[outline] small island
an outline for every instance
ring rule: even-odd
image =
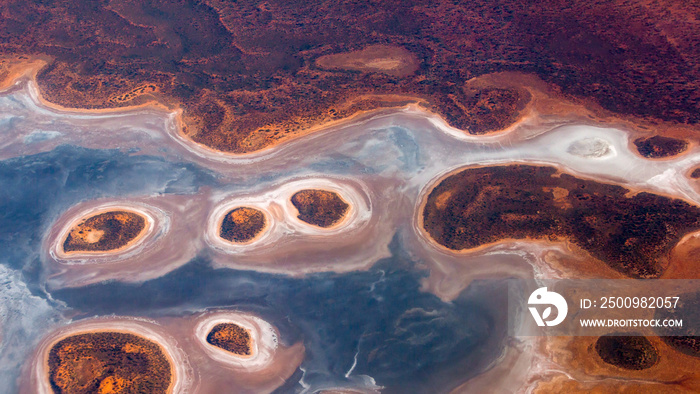
[[[299,213],[297,217],[304,222],[320,227],[325,228],[331,227],[341,221],[346,215],[349,209],[349,204],[342,199],[337,193],[331,191],[315,189],[305,189],[295,193],[291,198],[292,203]]]
[[[172,383],[172,367],[162,348],[157,344],[133,333],[109,332],[89,332],[70,336],[59,341],[51,347],[48,357],[49,379],[51,387],[55,393],[112,393],[121,392],[138,393],[142,392],[155,393],[167,393]]]
[[[239,356],[247,357],[252,355],[252,339],[248,330],[234,323],[221,323],[214,326],[208,334],[206,339],[207,343],[225,350]]]
[[[618,336],[611,335],[598,338],[595,345],[595,350],[604,362],[620,368],[631,370],[640,370],[647,369],[655,365],[659,361],[658,352],[647,338],[642,336]]]
[[[267,225],[267,221],[263,212],[257,209],[248,207],[237,207],[226,214],[223,219],[221,224],[219,233],[220,237],[230,242],[239,243],[249,242],[261,234]]]
[[[82,220],[71,228],[62,245],[64,253],[99,252],[106,252],[115,251],[131,244],[140,238],[146,230],[146,218],[142,215],[135,212],[124,210],[111,210],[93,215]]]
[[[658,158],[665,158],[677,155],[685,151],[688,147],[688,142],[683,140],[658,135],[648,138],[639,138],[634,141],[634,145],[636,146],[639,153],[644,157],[653,159]]]
[[[690,177],[693,179],[699,179],[700,177],[700,167],[696,168],[691,172]]]

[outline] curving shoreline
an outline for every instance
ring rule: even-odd
[[[261,237],[269,230],[270,215],[264,211],[247,205],[237,205],[229,208],[228,212],[221,216],[217,224],[219,228],[219,237],[233,244],[242,245],[247,245],[257,241]],[[234,236],[230,239],[224,237],[222,234],[224,230],[224,221],[235,212],[238,210],[245,210],[243,209],[251,210],[255,212],[259,212],[262,216],[262,226],[251,236],[245,236],[245,239],[241,240],[237,240]],[[248,221],[251,218],[247,218]]]
[[[448,248],[438,243],[427,233],[423,224],[423,212],[428,200],[428,195],[444,181],[449,178],[466,170],[508,166],[513,165],[520,165],[536,167],[551,167],[556,168],[559,174],[567,174],[579,179],[612,186],[619,186],[629,190],[627,197],[644,192],[649,193],[672,199],[677,199],[694,206],[699,206],[700,202],[683,193],[670,193],[661,191],[649,184],[639,184],[617,183],[584,173],[577,172],[561,163],[542,161],[511,161],[470,164],[448,169],[432,178],[421,191],[418,198],[420,203],[414,215],[414,227],[425,241],[435,248],[447,253],[456,254],[471,254],[497,245],[524,240],[517,238],[511,239],[503,238],[498,241],[472,248],[457,250]],[[538,242],[538,240],[527,238],[528,242]]]
[[[132,334],[150,341],[157,345],[168,360],[171,368],[171,382],[167,393],[177,393],[186,392],[194,380],[187,357],[174,340],[153,322],[144,320],[124,318],[97,318],[72,324],[56,329],[44,338],[36,348],[31,368],[31,376],[27,378],[33,392],[44,393],[48,394],[52,392],[49,381],[48,355],[51,348],[61,340],[79,334],[101,332],[111,332]]]
[[[389,208],[378,204],[376,185],[366,186],[365,178],[327,179],[320,175],[300,180],[292,177],[292,182],[274,183],[258,193],[247,196],[239,191],[222,193],[211,197],[209,202],[215,206],[208,217],[203,243],[214,248],[214,263],[220,267],[248,268],[260,271],[299,275],[311,272],[331,271],[344,272],[367,268],[381,256],[386,256],[388,252],[380,249],[374,244],[380,244],[374,236],[384,228],[376,223],[378,215],[390,215],[377,208]],[[248,154],[239,155],[216,151],[197,155],[213,161],[244,164],[271,159],[277,153],[300,148],[308,141],[321,138],[344,127],[363,124],[370,119],[388,119],[387,123],[391,124],[391,117],[398,113],[423,119],[451,137],[462,141],[491,143],[494,147],[502,142],[521,144],[526,147],[544,143],[560,136],[552,125],[535,131],[536,114],[531,110],[507,130],[483,136],[472,136],[456,129],[449,132],[450,127],[436,115],[432,115],[416,105],[410,105],[398,110],[378,110],[356,122],[345,119],[348,123],[319,128],[320,131],[289,139],[279,144]],[[439,271],[444,275],[449,275],[451,267],[441,266],[444,261],[463,263],[460,259],[431,261],[436,252],[450,257],[483,256],[492,253],[514,254],[518,250],[538,256],[534,262],[546,264],[533,265],[531,273],[527,267],[519,268],[518,275],[537,275],[541,277],[564,277],[570,272],[565,265],[560,266],[548,265],[543,255],[553,250],[565,255],[573,252],[566,241],[552,242],[538,240],[502,239],[497,242],[464,251],[454,251],[436,243],[426,234],[421,234],[422,224],[412,217],[411,227],[430,248],[425,254],[432,277]],[[351,209],[358,207],[352,216],[349,211],[343,220],[328,228],[322,228],[299,221],[294,213],[295,207],[289,207],[289,198],[299,185],[311,185],[327,191],[335,186]],[[237,204],[257,206],[269,218],[264,229],[251,240],[243,243],[231,244],[218,243],[216,234],[210,234],[211,228],[220,229],[221,212]],[[670,173],[667,177],[629,180],[639,190],[648,190],[656,194],[666,193],[674,198],[679,198],[697,205],[698,196],[676,187],[678,168],[696,165],[698,161],[694,146],[679,157],[673,157],[666,160]],[[610,143],[611,151],[599,156],[581,157],[581,162],[595,162],[597,166],[569,168],[565,172],[599,182],[615,183],[609,178],[620,175],[616,173],[606,178],[595,172],[612,163],[640,163],[632,161],[616,161],[629,152],[620,148],[616,140],[619,136],[613,133],[607,134],[601,132]],[[313,245],[327,242],[334,248],[327,258],[315,264],[301,261],[285,262],[278,265],[276,260],[287,253],[292,253],[291,261],[304,254],[320,251],[320,247]],[[564,167],[554,159],[537,161],[524,157],[521,162],[506,158],[501,161],[479,162],[466,165],[486,166],[518,163]],[[149,232],[122,249],[108,252],[110,259],[132,254],[131,247],[137,248],[149,242]],[[343,260],[353,252],[344,254],[344,250],[369,244],[378,249],[356,261]],[[94,264],[93,256],[84,256],[83,262],[75,255],[55,253],[52,259],[74,261],[61,263],[67,265]],[[443,288],[428,285],[426,288],[446,300],[455,297],[458,292],[451,284]],[[503,266],[494,265],[480,272],[458,278],[500,274]],[[418,202],[424,201],[431,186],[438,184],[431,180],[419,190]],[[182,145],[187,152],[195,152],[194,142],[183,136]],[[132,109],[127,107],[104,111],[109,115],[145,108],[140,106]],[[182,112],[174,114],[167,115],[176,125]],[[462,170],[466,167],[453,168],[440,176],[447,177],[447,173]],[[201,245],[193,240],[189,247],[198,250]],[[417,211],[422,218],[424,203],[420,203]],[[183,130],[170,123],[168,130]],[[349,240],[336,241],[333,237],[338,235]],[[271,246],[281,249],[273,252],[265,249]],[[104,280],[104,276],[97,276],[89,281]],[[421,177],[433,176],[428,169]],[[85,110],[74,113],[91,113],[96,110]],[[231,254],[240,260],[232,263]],[[134,280],[141,280],[149,276],[142,276]],[[90,282],[81,281],[77,286]],[[158,227],[151,221],[151,227]],[[589,168],[589,172],[579,170]],[[38,99],[42,100],[37,89]],[[392,219],[391,224],[399,222]]]
[[[154,229],[154,220],[147,212],[135,210],[119,206],[101,209],[96,211],[92,211],[86,215],[78,218],[68,224],[69,228],[65,233],[61,232],[59,236],[59,244],[56,249],[56,255],[60,258],[67,259],[75,255],[79,256],[86,255],[117,255],[135,246]],[[65,252],[65,244],[69,233],[87,220],[99,215],[114,212],[126,212],[131,213],[145,220],[145,224],[137,234],[123,246],[107,250],[91,251],[83,250],[71,251]]]
[[[329,264],[321,259],[310,263],[307,257],[309,253],[333,253],[334,247],[346,254],[352,253],[351,247],[371,238],[378,231],[371,191],[361,182],[352,179],[317,176],[309,176],[301,179],[292,179],[280,184],[272,185],[254,194],[216,196],[213,209],[209,215],[204,236],[205,243],[218,253],[214,257],[216,264],[221,267],[248,268],[266,272],[272,272],[299,275],[311,272],[322,272],[326,271],[345,272],[363,268],[373,263],[374,259],[342,260]],[[342,196],[349,206],[344,219],[327,228],[315,226],[298,219],[296,210],[290,201],[291,196],[299,190],[310,188],[330,190]],[[233,243],[225,240],[219,236],[221,221],[230,210],[243,205],[262,211],[267,217],[265,230],[249,242]],[[374,256],[378,254],[383,255],[383,251],[367,248],[366,252]],[[273,264],[277,258],[283,260],[285,264]],[[236,256],[236,261],[231,260],[229,256]]]
[[[105,199],[81,202],[65,211],[54,221],[49,230],[44,236],[42,258],[50,274],[48,282],[51,288],[75,287],[112,279],[135,282],[142,281],[160,276],[189,261],[195,254],[201,243],[195,238],[183,243],[182,239],[188,229],[180,225],[184,220],[178,206],[191,204],[192,197],[182,196],[151,197],[113,200]],[[116,251],[93,253],[95,252],[63,254],[61,246],[66,235],[76,222],[97,212],[115,209],[134,211],[147,218],[148,228],[143,235],[129,245]],[[196,217],[201,212],[192,209],[191,216]],[[177,243],[179,248],[172,248]]]
[[[13,85],[17,85],[22,81],[28,81],[28,88],[33,99],[44,108],[63,113],[93,115],[114,115],[143,110],[152,110],[169,114],[170,120],[169,134],[184,147],[201,157],[220,161],[256,161],[269,156],[277,148],[295,141],[331,130],[355,125],[382,116],[387,113],[406,112],[420,112],[432,125],[457,139],[476,141],[496,141],[520,129],[529,128],[533,125],[552,122],[542,118],[546,113],[548,118],[553,114],[565,115],[561,120],[574,117],[587,122],[594,118],[594,123],[614,126],[618,125],[628,129],[638,136],[648,136],[650,129],[658,127],[659,123],[630,115],[622,116],[614,113],[589,100],[575,101],[563,96],[549,84],[530,74],[515,72],[500,72],[483,75],[469,82],[477,87],[500,86],[506,88],[526,90],[532,97],[514,122],[505,128],[478,135],[473,135],[448,125],[442,116],[423,105],[424,99],[419,97],[408,97],[413,102],[399,107],[393,106],[359,111],[348,117],[323,123],[309,128],[255,151],[243,153],[234,153],[217,150],[194,141],[184,134],[182,115],[184,110],[179,106],[168,105],[156,99],[137,105],[92,109],[70,108],[54,104],[43,97],[36,81],[37,72],[51,60],[49,57],[32,56],[40,60],[40,65],[31,64],[11,79]],[[693,127],[668,122],[659,126],[674,136],[680,136],[688,133]],[[690,141],[694,147],[695,142]]]
[[[262,319],[249,314],[234,312],[219,312],[207,315],[198,319],[193,332],[198,344],[210,358],[233,369],[248,372],[258,372],[266,368],[273,362],[278,345],[278,334],[274,327]],[[210,331],[217,325],[222,323],[232,323],[246,330],[251,335],[251,354],[246,356],[234,354],[216,346],[209,344],[206,338]]]
[[[293,185],[299,189],[286,196],[285,203],[287,218],[303,226],[310,226],[316,230],[323,232],[337,232],[353,225],[352,222],[360,220],[367,221],[371,215],[371,211],[361,200],[357,192],[341,185],[339,186],[331,182],[325,182],[320,179],[311,179]],[[294,205],[292,201],[293,195],[303,190],[313,190],[328,191],[335,194],[348,206],[342,217],[331,225],[326,227],[319,226],[305,221],[299,218],[299,210]],[[291,185],[288,189],[292,189]]]
[[[89,208],[80,210],[77,214],[72,213],[77,208],[68,211],[55,224],[65,223],[51,241],[50,255],[57,261],[64,264],[87,264],[104,263],[107,257],[114,262],[121,256],[129,252],[133,253],[133,249],[148,241],[153,241],[155,229],[159,227],[167,227],[167,218],[163,212],[152,206],[128,202],[108,202]],[[63,244],[71,230],[81,222],[96,215],[120,210],[130,212],[145,218],[146,224],[137,236],[121,247],[106,251],[78,251],[64,252]],[[104,259],[97,258],[104,257]]]

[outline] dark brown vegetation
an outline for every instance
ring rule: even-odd
[[[133,212],[123,211],[111,211],[98,214],[90,217],[84,220],[72,228],[69,233],[63,244],[63,250],[66,252],[82,252],[105,251],[115,250],[124,246],[137,237],[144,230],[146,222],[144,217]]]
[[[194,140],[219,150],[250,153],[320,124],[376,108],[404,105],[407,101],[420,101],[425,107],[442,115],[452,126],[480,134],[508,126],[527,99],[527,93],[498,85],[471,93],[468,81],[483,74],[510,71],[532,73],[560,87],[565,94],[594,99],[609,111],[696,125],[700,120],[699,101],[700,69],[700,31],[696,28],[700,4],[683,0],[614,0],[526,2],[515,0],[482,0],[459,2],[440,0],[351,2],[323,1],[289,1],[69,0],[39,1],[7,0],[0,3],[0,55],[47,54],[56,60],[38,74],[38,82],[47,100],[67,107],[94,108],[130,106],[155,100],[184,108],[185,132]],[[415,58],[418,68],[412,73],[389,74],[369,68],[323,68],[315,61],[323,56],[359,51],[377,45],[403,48]]]
[[[683,152],[687,149],[688,145],[687,141],[657,135],[649,138],[640,138],[635,140],[634,143],[639,153],[646,158],[663,158],[673,156]]]
[[[74,335],[60,341],[51,348],[48,359],[50,384],[55,393],[166,393],[171,383],[171,365],[158,345],[137,335],[113,332],[98,332]]]
[[[303,221],[324,228],[329,227],[336,223],[344,217],[349,207],[349,205],[337,194],[333,192],[324,190],[309,189],[297,192],[291,197],[291,201],[299,213],[298,218]]]
[[[266,224],[265,215],[259,210],[247,207],[239,207],[230,211],[223,219],[220,230],[220,237],[231,242],[246,242],[256,237],[264,228]]]
[[[604,362],[624,369],[635,370],[640,370],[647,369],[655,365],[658,361],[658,352],[647,338],[640,336],[611,336],[600,336],[595,345],[595,350]]]
[[[520,113],[530,99],[530,94],[525,91],[510,89],[490,88],[482,89],[463,89],[464,93],[458,105],[462,110],[462,114],[455,114],[462,119],[460,128],[466,130],[471,134],[478,135],[504,129],[517,121]],[[453,118],[451,123],[455,123]],[[447,116],[448,120],[452,118]]]
[[[682,353],[696,357],[700,357],[700,336],[670,336],[666,337],[662,337],[663,341],[670,346]]]
[[[556,168],[544,166],[508,165],[463,170],[444,179],[429,194],[423,213],[424,227],[433,239],[445,247],[456,250],[469,249],[506,239],[521,239],[568,240],[617,271],[632,277],[651,278],[660,276],[665,269],[670,251],[684,235],[700,228],[700,209],[680,200],[643,192],[627,197],[628,190],[622,187],[579,179],[567,174],[558,174]]]
[[[252,340],[249,332],[245,329],[233,323],[222,323],[214,326],[207,336],[206,340],[210,344],[214,345],[234,354],[244,356],[248,356],[252,354]]]
[[[700,168],[695,168],[691,173],[691,178],[696,179],[700,178]]]

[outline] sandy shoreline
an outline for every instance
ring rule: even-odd
[[[315,125],[283,139],[276,143],[258,150],[245,153],[235,153],[218,150],[196,142],[183,133],[183,109],[179,107],[174,108],[155,100],[138,105],[105,108],[89,109],[66,107],[50,102],[43,97],[36,81],[36,74],[49,63],[50,59],[43,59],[41,64],[29,67],[23,72],[18,74],[13,80],[14,86],[22,80],[28,80],[28,89],[32,98],[43,107],[50,110],[66,114],[103,115],[118,115],[141,110],[163,111],[170,114],[171,126],[168,128],[172,137],[190,151],[201,157],[221,161],[256,161],[271,155],[278,147],[289,144],[309,136],[361,124],[373,119],[397,112],[409,112],[414,111],[421,112],[435,126],[456,138],[470,140],[497,139],[515,129],[525,120],[532,115],[532,100],[521,113],[517,120],[507,128],[487,133],[483,135],[472,135],[467,132],[449,126],[439,114],[429,111],[426,107],[419,104],[426,101],[419,96],[405,96],[404,100],[411,100],[415,102],[401,107],[378,108],[371,110],[359,111],[348,117]],[[395,97],[395,93],[378,96]]]
[[[264,369],[273,361],[278,345],[278,333],[269,323],[253,315],[235,312],[219,312],[213,314],[205,315],[196,322],[193,334],[197,342],[207,355],[214,360],[234,369],[247,372],[258,372]],[[251,335],[251,354],[246,356],[236,355],[221,348],[208,343],[206,339],[210,331],[217,325],[222,323],[233,323],[246,330]]]
[[[118,261],[118,257],[125,254],[148,240],[153,241],[156,227],[168,228],[168,219],[164,212],[152,206],[125,201],[107,202],[81,211],[76,214],[72,212],[77,209],[71,209],[60,218],[56,223],[66,222],[51,241],[50,254],[57,262],[64,264],[93,264]],[[139,235],[125,245],[117,249],[106,251],[78,251],[66,253],[63,249],[63,244],[70,231],[80,222],[93,216],[111,211],[126,211],[134,213],[144,218],[146,223]],[[73,217],[69,221],[67,217]]]
[[[293,217],[301,223],[311,226],[318,229],[332,231],[334,229],[345,226],[356,209],[352,203],[347,200],[340,190],[332,186],[328,188],[317,188],[301,189],[289,196],[286,203],[288,212],[290,212],[292,217]],[[319,226],[299,219],[300,212],[293,204],[291,201],[291,197],[296,193],[303,190],[315,190],[335,193],[343,203],[347,204],[348,208],[342,217],[331,225],[326,227]]]
[[[142,281],[160,276],[176,268],[190,260],[201,247],[201,237],[191,238],[189,229],[183,225],[190,218],[203,221],[203,211],[207,206],[194,207],[184,216],[180,208],[184,206],[188,207],[198,203],[205,196],[182,196],[174,195],[112,200],[104,199],[81,202],[60,214],[44,236],[43,244],[42,259],[48,271],[48,281],[50,288],[75,287],[112,279],[134,282]],[[150,225],[148,231],[138,240],[124,249],[114,253],[86,253],[64,255],[60,253],[63,239],[77,221],[96,212],[116,209],[124,209],[136,212],[147,217]]]
[[[692,127],[667,123],[659,125],[638,117],[617,115],[588,100],[573,101],[563,96],[548,84],[533,75],[515,72],[505,72],[485,74],[467,81],[468,85],[476,87],[499,87],[526,90],[532,97],[514,122],[506,128],[479,135],[473,135],[448,125],[442,116],[430,110],[424,105],[425,99],[418,96],[401,96],[404,100],[413,100],[414,103],[399,107],[381,108],[365,111],[360,111],[348,117],[319,124],[305,129],[274,144],[256,151],[240,154],[220,151],[195,142],[183,133],[182,120],[183,108],[169,106],[158,100],[151,101],[138,105],[92,109],[70,108],[51,103],[43,97],[36,82],[36,74],[51,61],[51,57],[41,56],[29,56],[30,63],[21,72],[17,72],[6,84],[17,85],[22,80],[28,80],[29,90],[34,100],[45,108],[67,114],[117,115],[140,110],[152,110],[170,113],[172,125],[170,133],[179,142],[184,143],[188,149],[199,156],[215,160],[234,159],[252,161],[268,156],[278,147],[309,136],[340,128],[362,123],[387,113],[406,112],[420,112],[432,125],[455,138],[462,140],[479,141],[497,141],[519,129],[529,129],[534,123],[542,126],[545,121],[543,115],[550,118],[557,113],[569,119],[576,118],[583,122],[591,122],[597,125],[606,124],[613,127],[618,126],[632,130],[636,136],[650,136],[649,130],[660,128],[672,136],[679,138],[689,133]],[[698,143],[694,138],[688,138],[689,148],[695,147]],[[391,97],[397,94],[377,95]],[[20,63],[26,61],[17,59]]]
[[[376,219],[373,214],[374,205],[369,188],[358,180],[336,177],[332,178],[324,176],[309,176],[299,179],[291,179],[253,194],[239,195],[222,195],[214,197],[214,207],[209,215],[204,239],[206,244],[219,253],[215,257],[215,261],[220,267],[251,268],[260,271],[299,275],[310,272],[332,271],[343,272],[358,269],[358,264],[372,264],[374,259],[353,261],[342,259],[333,259],[338,262],[330,264],[320,259],[313,262],[308,261],[307,255],[331,252],[331,245],[349,253],[353,252],[353,246],[373,237],[372,233],[380,230],[375,227]],[[348,203],[349,207],[343,220],[328,228],[314,226],[297,218],[298,214],[290,199],[293,194],[302,189],[319,189],[332,191],[339,194]],[[219,236],[221,221],[232,208],[247,206],[264,212],[268,220],[266,230],[253,240],[245,243],[233,243],[225,240]],[[276,264],[277,259],[285,261],[283,265]],[[367,253],[377,253],[370,248]],[[229,256],[236,256],[236,260],[232,260]]]
[[[276,143],[257,150],[245,153],[236,153],[218,150],[194,141],[188,136],[183,133],[184,130],[182,116],[183,110],[179,109],[172,113],[170,118],[173,125],[169,129],[171,136],[188,150],[199,156],[218,161],[229,162],[252,162],[260,160],[270,156],[279,148],[283,146],[292,144],[300,139],[304,139],[312,135],[319,134],[341,128],[350,127],[364,123],[369,120],[383,115],[387,112],[393,112],[402,108],[408,108],[410,105],[403,107],[380,108],[368,111],[360,111],[348,117],[341,119],[325,123],[305,129],[297,134],[283,139]]]
[[[347,171],[348,176],[328,177],[324,174],[291,174],[249,195],[237,189],[192,195],[133,199],[153,206],[150,231],[122,249],[108,252],[103,260],[96,260],[102,253],[81,255],[49,252],[50,279],[61,286],[78,286],[110,279],[139,281],[160,276],[185,263],[209,246],[215,267],[245,269],[299,276],[312,272],[346,272],[368,268],[381,258],[391,256],[387,246],[396,231],[406,242],[408,253],[431,272],[423,287],[446,301],[454,299],[475,278],[512,276],[545,278],[566,277],[572,273],[570,267],[556,261],[576,254],[567,242],[501,239],[497,242],[462,251],[455,251],[438,244],[423,229],[422,214],[428,194],[447,176],[467,168],[516,164],[553,166],[577,177],[626,187],[635,192],[648,191],[698,205],[698,190],[688,184],[687,171],[700,162],[697,146],[692,143],[684,154],[662,160],[630,159],[636,152],[629,147],[634,131],[624,127],[619,130],[588,127],[601,122],[573,117],[542,115],[530,103],[515,123],[501,131],[475,136],[451,127],[439,116],[418,105],[359,113],[331,124],[323,124],[256,152],[235,154],[215,150],[195,143],[182,133],[182,110],[175,111],[152,104],[101,110],[70,110],[45,102],[34,80],[27,87],[38,106],[66,116],[129,117],[136,111],[157,113],[167,121],[163,131],[156,127],[150,136],[152,145],[174,150],[171,156],[183,161],[195,161],[230,177],[239,169],[250,174],[283,171],[306,154],[316,154],[330,142],[342,147],[339,136],[364,140],[383,139],[371,134],[376,128],[412,125],[427,128],[431,138],[414,137],[416,144],[425,141],[435,146],[425,146],[426,158],[416,154],[416,166],[423,169],[401,171],[387,165],[388,170],[371,174]],[[350,207],[343,220],[328,228],[321,228],[299,220],[289,197],[302,188],[314,188],[336,191]],[[250,206],[266,214],[266,226],[255,238],[243,243],[233,243],[220,239],[219,230],[225,213],[238,206]],[[596,137],[609,145],[610,153],[600,157],[572,155],[568,150],[574,142]],[[80,219],[79,208],[72,208],[59,218],[47,239],[60,245],[66,229]],[[219,353],[217,360],[206,346],[201,350],[218,364],[247,370]],[[362,144],[345,147],[341,154],[363,154],[381,160]],[[518,365],[518,374],[522,359],[510,354],[503,359],[504,365]],[[432,154],[448,145],[456,146],[441,158]],[[495,366],[493,375],[499,378],[510,371]],[[115,203],[117,208],[139,206],[128,201]],[[201,318],[200,326],[218,321],[209,316]],[[463,162],[455,164],[454,152],[464,154]],[[290,359],[297,360],[301,351],[296,347]],[[584,126],[566,126],[574,120]],[[261,168],[244,168],[253,162]],[[230,313],[240,321],[244,314]],[[381,150],[389,157],[395,152]],[[256,179],[247,174],[240,179]],[[118,141],[118,147],[131,145]],[[533,362],[532,371],[537,372],[537,364]],[[94,201],[77,205],[92,206]],[[257,330],[251,323],[246,329]]]
[[[479,252],[497,245],[518,242],[524,242],[551,243],[571,245],[568,240],[552,242],[537,238],[514,239],[502,238],[495,242],[468,249],[456,250],[448,248],[435,241],[425,229],[423,222],[423,213],[430,193],[446,179],[465,170],[481,168],[501,167],[512,165],[520,165],[555,168],[561,173],[566,173],[581,179],[608,185],[621,186],[629,190],[628,197],[643,192],[645,192],[683,201],[691,205],[700,206],[698,202],[688,198],[684,195],[673,194],[660,192],[644,185],[634,186],[616,183],[586,174],[581,174],[574,171],[562,164],[558,163],[527,161],[508,161],[510,162],[468,165],[446,170],[429,182],[421,192],[419,196],[420,203],[414,217],[414,227],[424,241],[444,253],[463,255],[468,255]]]
[[[231,202],[231,203],[218,207],[216,211],[211,215],[214,217],[218,217],[217,226],[219,230],[219,234],[223,226],[223,222],[231,211],[240,208],[251,208],[260,211],[263,215],[265,221],[264,225],[255,236],[245,241],[226,240],[219,235],[218,237],[231,244],[244,246],[252,244],[260,240],[270,230],[271,214],[263,208],[259,206],[254,206],[255,203],[244,205],[246,204],[238,204],[235,202]],[[222,214],[220,214],[219,210],[223,210],[226,211]]]
[[[68,228],[60,233],[58,239],[58,244],[56,250],[56,256],[63,259],[67,259],[73,256],[88,256],[93,255],[97,256],[104,255],[116,255],[127,250],[136,245],[146,236],[152,232],[155,223],[153,217],[146,212],[136,209],[117,205],[114,207],[100,209],[96,211],[92,211],[85,216],[77,218],[72,222],[68,224]],[[77,251],[65,252],[64,248],[64,244],[69,232],[78,225],[78,223],[103,213],[115,212],[116,211],[125,211],[140,216],[145,220],[146,224],[134,238],[121,247],[114,249],[103,251]]]
[[[287,219],[293,221],[298,225],[305,226],[309,226],[315,230],[317,234],[326,233],[336,233],[353,226],[358,226],[357,221],[367,221],[371,215],[371,204],[367,204],[367,192],[363,196],[355,190],[350,188],[345,185],[331,181],[318,178],[312,179],[296,182],[286,188],[285,192],[285,211]],[[335,193],[342,201],[348,205],[347,210],[342,218],[328,227],[323,227],[312,224],[299,219],[299,211],[292,203],[291,199],[294,194],[302,190],[314,190],[329,191]],[[298,189],[290,192],[287,191],[294,188]]]
[[[34,99],[44,107],[56,111],[64,113],[73,114],[98,115],[117,115],[121,113],[130,112],[146,109],[152,109],[162,111],[172,112],[174,108],[171,108],[158,101],[152,101],[144,103],[145,104],[117,107],[86,109],[70,107],[65,107],[51,102],[45,99],[42,94],[36,81],[36,75],[40,69],[36,69],[30,76],[29,89]]]

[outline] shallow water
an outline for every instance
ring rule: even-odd
[[[515,161],[560,164],[580,175],[700,201],[684,172],[700,161],[697,149],[676,159],[651,162],[631,153],[625,131],[587,126],[540,127],[528,124],[507,135],[483,138],[453,136],[433,118],[412,110],[385,113],[359,123],[295,140],[256,155],[231,158],[192,148],[175,137],[173,115],[153,110],[97,115],[53,111],[38,105],[29,86],[0,97],[0,241],[1,313],[0,380],[13,383],[0,388],[9,393],[26,384],[27,374],[14,381],[31,361],[33,347],[51,330],[80,319],[110,315],[165,319],[189,319],[208,308],[227,309],[254,313],[278,328],[282,345],[304,342],[305,356],[300,368],[286,381],[279,384],[278,392],[312,392],[331,387],[365,388],[386,387],[385,392],[446,392],[490,367],[506,351],[504,283],[498,278],[535,275],[542,270],[537,248],[499,247],[476,256],[461,256],[445,252],[429,243],[417,228],[416,219],[421,198],[437,178],[461,166]],[[205,238],[210,213],[231,199],[273,195],[287,184],[318,179],[351,184],[369,208],[369,216],[335,232],[300,230],[280,218],[278,238],[264,252],[253,247],[235,255],[217,248]],[[47,253],[57,229],[74,206],[143,200],[160,208],[169,219],[169,229],[145,249],[153,252],[98,269],[86,265],[66,266]],[[160,263],[158,273],[145,276],[136,268]],[[195,381],[220,372],[213,367],[197,371]]]

